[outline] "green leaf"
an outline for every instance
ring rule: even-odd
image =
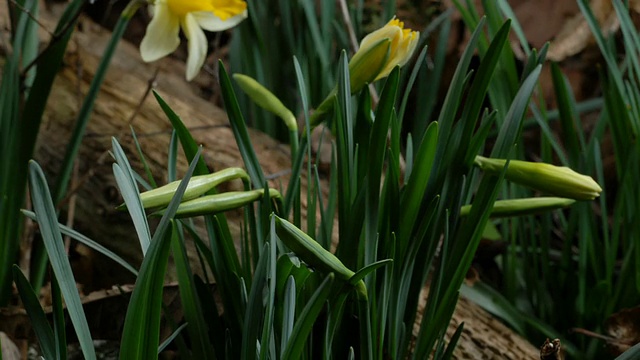
[[[199,160],[200,152],[197,152],[167,209],[154,234],[147,252],[144,257],[136,284],[127,310],[121,343],[120,354],[126,354],[131,359],[144,359],[156,357],[159,343],[160,319],[162,304],[162,295],[163,285],[172,237],[177,237],[177,228],[172,219],[183,195],[185,190]],[[122,162],[129,165],[125,157]],[[171,232],[167,231],[171,227]]]
[[[37,297],[28,281],[20,269],[17,265],[13,265],[13,271],[14,281],[21,299],[39,343],[42,354],[45,359],[56,359],[56,345],[53,331],[49,323]]]
[[[20,227],[15,225],[21,221],[19,211],[23,205],[28,173],[28,164],[32,151],[26,154],[22,151],[21,147],[32,138],[31,133],[36,132],[32,128],[24,127],[23,99],[25,94],[21,80],[22,57],[28,42],[30,23],[29,14],[21,11],[13,18],[11,46],[13,50],[7,55],[2,71],[2,78],[0,86],[0,138],[0,151],[5,159],[13,159],[13,161],[3,161],[0,165],[0,306],[7,305],[11,294],[11,264],[15,263],[18,255]],[[34,7],[37,2],[32,0],[23,2],[27,10]],[[35,284],[36,290],[40,288],[42,280]]]
[[[399,80],[399,68],[397,65],[389,76],[384,86],[376,112],[375,120],[371,129],[368,149],[367,154],[367,194],[365,202],[365,232],[364,239],[365,253],[364,258],[365,264],[375,260],[371,244],[373,244],[377,235],[381,176],[384,163],[390,124],[395,114],[394,108],[396,99]]]
[[[517,140],[522,128],[522,120],[530,100],[531,95],[537,84],[538,79],[542,70],[542,66],[538,65],[527,78],[522,85],[515,97],[508,112],[505,117],[505,122],[501,128],[490,157],[499,158],[508,158],[513,145]]]
[[[276,307],[280,307],[275,302],[276,291],[277,287],[277,274],[276,270],[277,266],[277,245],[278,239],[276,235],[275,224],[275,219],[271,217],[270,221],[268,254],[264,254],[269,256],[269,262],[267,272],[267,281],[265,285],[268,292],[266,295],[265,313],[262,336],[260,342],[261,346],[260,357],[261,360],[266,360],[269,354],[268,350],[275,341],[272,337],[274,328],[274,319]],[[271,354],[272,359],[276,354]],[[265,220],[270,217],[265,216]]]
[[[300,359],[308,336],[315,323],[317,318],[325,303],[331,293],[332,287],[335,277],[333,273],[329,273],[306,304],[294,326],[291,336],[281,357],[284,360]]]
[[[186,157],[189,162],[192,162],[198,150],[198,145],[180,118],[154,89],[153,93],[154,97],[169,120],[179,139]],[[210,173],[205,163],[204,159],[200,159],[197,164],[194,174],[197,175],[206,175]]]
[[[167,346],[171,344],[171,343],[175,338],[181,334],[182,330],[184,330],[188,324],[186,323],[185,323],[180,326],[166,339],[159,345],[158,350],[158,354],[162,352]]]
[[[398,240],[400,249],[396,254],[401,257],[408,245],[409,239],[416,220],[420,213],[420,207],[423,201],[432,170],[437,149],[438,133],[438,122],[433,122],[427,129],[418,149],[411,174],[401,196],[399,211],[400,211],[400,222]]]
[[[451,338],[445,352],[442,356],[441,359],[446,360],[453,358],[453,353],[460,338],[464,328],[464,322],[461,322],[460,324]]]
[[[266,284],[267,273],[271,259],[271,255],[269,250],[269,244],[265,242],[253,277],[249,294],[244,321],[242,341],[242,348],[241,359],[256,359],[256,347],[257,339],[261,326],[260,326],[264,316],[262,305],[264,288]],[[262,346],[267,346],[267,344],[262,344]]]
[[[176,236],[172,236],[171,250],[175,264],[179,287],[180,297],[185,319],[188,325],[187,328],[191,344],[192,356],[197,359],[214,359],[215,357],[209,336],[209,329],[203,317],[203,307],[197,294],[196,288],[193,281],[194,276],[190,266],[184,242],[184,238],[180,223],[173,223],[176,228]]]
[[[60,284],[60,288],[67,306],[69,314],[80,344],[83,354],[87,360],[95,359],[96,355],[88,326],[69,261],[66,254],[62,237],[58,229],[57,217],[45,177],[39,165],[32,160],[29,165],[30,182],[33,206],[41,230],[43,241],[49,257],[54,274]]]
[[[244,119],[241,112],[230,80],[222,60],[219,63],[219,78],[221,90],[229,120],[237,144],[254,187],[261,188],[266,181],[257,157],[253,148]]]
[[[62,296],[58,282],[54,277],[51,281],[51,291],[53,315],[53,322],[54,336],[56,340],[56,359],[67,359],[67,345],[66,332],[65,315],[63,305]]]
[[[349,280],[350,285],[355,285],[361,280],[369,274],[374,271],[381,267],[389,264],[393,262],[393,259],[386,259],[377,261],[366,266],[357,271]]]
[[[471,286],[462,285],[461,292],[463,296],[477,304],[487,311],[505,321],[508,325],[521,334],[525,334],[525,326],[526,322],[521,313],[503,296],[498,292],[482,282],[478,282]]]
[[[116,161],[112,167],[117,184],[123,198],[128,211],[133,221],[143,254],[145,254],[150,244],[151,238],[151,234],[144,209],[140,198],[140,194],[134,179],[133,171],[120,145],[116,139],[112,137],[112,145],[113,151]]]
[[[490,45],[477,71],[469,92],[461,118],[464,124],[460,138],[457,143],[450,143],[449,145],[459,149],[455,159],[462,161],[466,157],[460,152],[466,152],[476,125],[476,121],[479,117],[487,91],[494,77],[494,73],[500,61],[503,50],[508,39],[510,28],[510,22],[508,19],[495,36]]]
[[[440,144],[437,151],[443,153],[446,149],[447,138],[450,136],[453,125],[456,118],[462,98],[462,94],[467,78],[467,69],[476,50],[477,43],[482,32],[485,19],[482,18],[472,34],[456,68],[456,70],[452,79],[439,116],[438,121],[440,128],[438,141]]]
[[[556,63],[552,63],[551,71],[553,84],[560,118],[560,123],[562,127],[562,138],[566,148],[570,153],[571,163],[567,164],[573,167],[577,166],[579,161],[579,156],[582,152],[578,140],[578,135],[575,124],[577,114],[574,112],[575,108],[572,105],[574,101],[569,90],[570,88],[567,80],[562,73],[560,68]]]
[[[126,359],[156,359],[159,346],[160,326],[162,304],[162,298],[163,286],[171,242],[173,238],[177,238],[177,229],[171,220],[171,232],[165,231],[162,237],[154,239],[145,256],[128,306],[123,329],[120,350],[120,354],[126,355]]]
[[[135,132],[133,126],[130,126],[131,134],[139,156],[141,161],[146,175],[150,185],[154,188],[158,186],[154,178],[147,161],[142,150],[139,142]]]
[[[58,223],[58,227],[61,233],[74,239],[94,250],[104,255],[117,263],[137,277],[138,271],[122,258],[110,250],[95,241],[76,231],[62,224]],[[35,213],[26,210],[22,210],[23,214],[33,220],[38,221]]]
[[[296,283],[293,276],[289,274],[284,292],[284,296],[282,324],[281,337],[281,350],[284,351],[286,345],[289,341],[294,327],[296,304]]]

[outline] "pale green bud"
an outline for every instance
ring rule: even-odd
[[[589,176],[580,174],[567,167],[561,167],[543,163],[511,160],[505,175],[506,179],[534,189],[561,197],[579,200],[592,200],[599,196],[602,191],[601,187]],[[480,156],[476,156],[474,163],[484,171],[493,174],[500,174],[506,163],[505,159],[493,159]]]
[[[228,168],[223,170],[206,175],[195,176],[191,177],[187,187],[182,198],[182,202],[196,198],[224,182],[236,179],[241,179],[246,182],[249,181],[249,176],[242,168]],[[141,201],[144,208],[148,208],[163,207],[168,205],[181,182],[178,180],[152,190],[147,191],[140,194]],[[118,208],[124,208],[123,204]]]
[[[228,192],[212,195],[203,196],[195,199],[183,202],[179,205],[176,213],[176,217],[190,217],[209,214],[213,214],[235,209],[239,208],[258,200],[262,198],[264,194],[264,189],[256,189],[258,190]],[[282,197],[280,193],[274,189],[269,189],[269,197],[281,201]],[[165,210],[157,212],[155,215],[163,215]]]
[[[298,228],[289,222],[276,216],[275,221],[277,234],[284,244],[306,263],[326,273],[334,273],[342,280],[347,281],[352,278],[355,273],[348,268],[333,254],[328,250],[324,248],[308,235]]]
[[[294,131],[297,132],[297,122],[295,117],[291,111],[271,92],[254,79],[246,75],[240,74],[233,74],[234,78],[245,93],[259,106],[281,118],[290,131]]]
[[[574,199],[551,197],[537,197],[535,198],[531,198],[504,200],[495,201],[490,217],[505,217],[526,215],[538,213],[557,209],[567,207],[575,203]],[[460,216],[464,216],[468,215],[471,209],[472,205],[464,205],[460,211]]]

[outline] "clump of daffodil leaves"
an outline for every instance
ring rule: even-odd
[[[147,28],[146,33],[140,45],[141,58],[147,62],[152,62],[168,55],[176,50],[180,43],[179,33],[181,28],[188,41],[188,54],[186,74],[186,80],[193,80],[204,63],[207,53],[208,45],[204,30],[215,32],[224,30],[234,27],[247,17],[247,5],[245,1],[237,0],[150,0],[150,9],[153,16]]]

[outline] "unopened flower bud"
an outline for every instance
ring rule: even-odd
[[[511,160],[505,174],[505,178],[510,181],[544,192],[548,193],[561,197],[579,200],[592,200],[599,196],[602,191],[601,187],[589,176],[578,173],[567,167],[560,167],[545,163]],[[484,171],[489,173],[496,174],[501,173],[506,163],[505,159],[494,159],[477,156],[474,163]]]

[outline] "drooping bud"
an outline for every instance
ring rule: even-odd
[[[289,130],[297,132],[298,129],[296,119],[292,112],[271,92],[254,79],[246,75],[240,74],[233,74],[234,78],[245,93],[259,106],[281,118]]]

